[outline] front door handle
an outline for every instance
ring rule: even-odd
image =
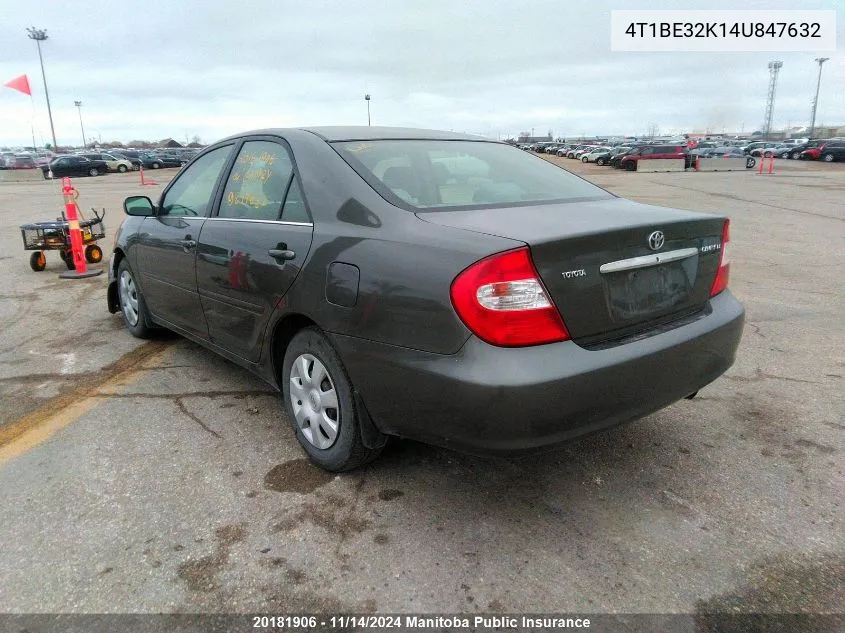
[[[270,257],[281,263],[285,261],[291,260],[296,257],[296,253],[293,250],[271,249],[266,252]]]
[[[196,248],[197,244],[195,240],[190,239],[180,240],[180,244],[186,253],[190,250]]]

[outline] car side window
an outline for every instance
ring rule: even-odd
[[[206,154],[179,175],[177,179],[165,195],[161,205],[160,215],[177,216],[202,217],[206,215],[219,176],[232,150],[232,145],[218,148]]]
[[[654,152],[653,148],[643,148],[645,149],[641,150],[640,154],[644,156],[653,154]]]
[[[223,218],[265,220],[279,220],[287,191],[293,175],[293,164],[286,147],[276,142],[263,141],[247,141],[242,147],[227,180],[219,210],[218,217]]]
[[[287,193],[282,211],[281,220],[289,222],[295,222],[310,223],[311,221],[300,186],[296,177],[294,176]]]

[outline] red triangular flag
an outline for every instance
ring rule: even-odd
[[[19,91],[23,93],[31,96],[31,90],[27,75],[25,74],[8,81],[3,85],[6,87],[11,88]]]

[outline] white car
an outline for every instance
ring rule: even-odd
[[[609,152],[612,149],[608,147],[598,147],[581,154],[580,158],[582,163],[596,162],[596,158],[601,155]]]
[[[588,146],[578,150],[574,153],[573,158],[579,159],[585,154],[595,150],[598,146]]]

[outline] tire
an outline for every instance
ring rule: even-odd
[[[597,158],[596,163],[599,166],[604,166],[605,164],[605,159],[603,158]]]
[[[360,426],[360,414],[355,405],[352,385],[338,356],[326,337],[314,326],[299,331],[291,341],[284,355],[282,378],[282,400],[298,441],[312,462],[324,469],[333,472],[352,470],[372,461],[380,454],[381,449],[369,449],[363,444]],[[311,427],[311,421],[316,421],[315,428]],[[320,381],[311,383],[312,378]]]
[[[68,270],[75,270],[75,264],[73,254],[70,250],[62,251],[64,255],[62,259],[66,266]]]
[[[117,276],[118,292],[118,301],[126,328],[134,336],[142,339],[149,338],[152,330],[147,326],[148,318],[148,313],[142,292],[137,285],[132,271],[125,258],[119,263]]]
[[[830,153],[827,153],[823,155],[822,154],[821,159],[825,162],[834,162],[835,158],[834,154]]]
[[[42,171],[43,177],[45,180],[49,180],[48,171]]]
[[[43,271],[46,266],[46,258],[45,254],[41,251],[36,251],[31,254],[29,263],[33,271],[38,272]]]
[[[628,171],[636,171],[637,167],[637,162],[632,160],[625,163],[624,168]]]
[[[154,169],[159,169],[160,167],[160,163],[156,162],[154,162],[151,164],[151,168]]]
[[[98,176],[99,174],[99,170],[95,167],[93,167],[88,170],[88,175],[92,177]]]
[[[85,249],[85,257],[87,262],[93,264],[100,263],[103,258],[103,254],[102,250],[98,245],[94,244],[89,244]]]
[[[583,163],[587,163],[589,162],[587,157],[586,156],[582,156],[581,158],[581,162]]]
[[[119,166],[118,164],[117,171],[120,173],[125,173],[127,172],[127,168],[125,165],[121,164]]]

